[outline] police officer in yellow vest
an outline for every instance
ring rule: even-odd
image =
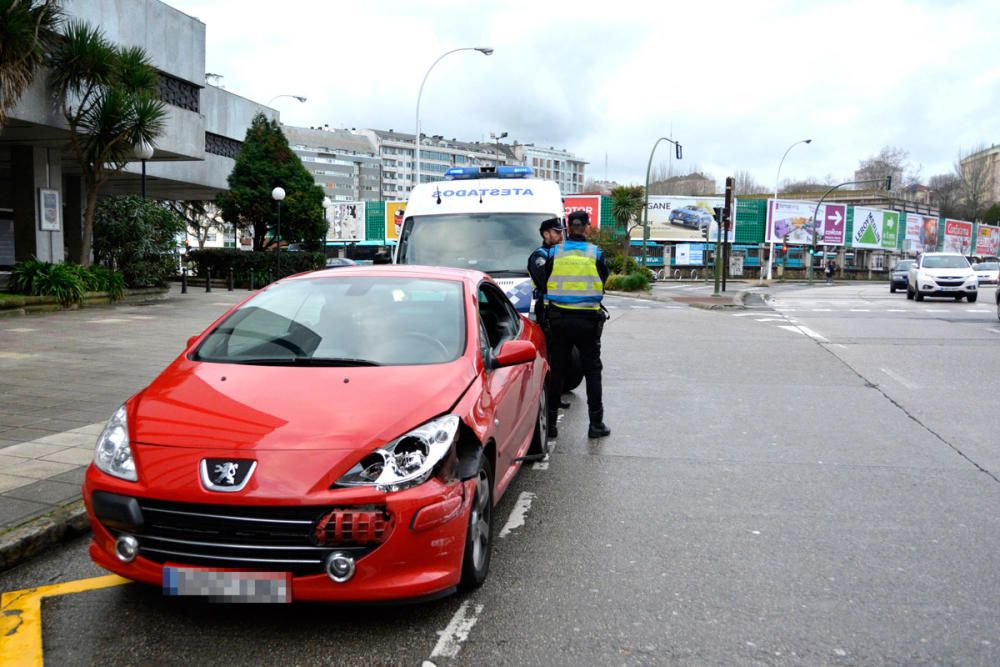
[[[547,322],[549,327],[550,357],[552,368],[549,387],[549,437],[555,437],[558,433],[556,422],[563,378],[570,362],[572,348],[576,346],[579,351],[585,379],[590,423],[587,437],[598,438],[610,435],[610,430],[604,423],[602,392],[600,342],[607,312],[601,306],[608,270],[601,249],[586,240],[585,231],[590,222],[586,211],[575,211],[568,216],[568,239],[548,250],[545,297]]]

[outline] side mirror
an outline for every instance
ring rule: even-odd
[[[507,367],[526,363],[533,362],[537,356],[538,352],[536,346],[531,341],[517,340],[512,340],[504,343],[493,359],[492,368],[499,368]]]
[[[199,335],[193,335],[187,339],[187,343],[186,348],[190,348],[199,337]]]

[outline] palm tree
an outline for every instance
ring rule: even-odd
[[[0,0],[0,128],[6,124],[7,114],[17,103],[24,92],[33,82],[36,72],[43,63],[45,55],[53,46],[57,28],[62,18],[60,4],[55,0]]]
[[[79,261],[85,266],[90,264],[95,211],[100,188],[129,162],[134,160],[135,147],[143,143],[153,144],[164,128],[166,113],[158,95],[158,75],[144,50],[138,47],[119,48],[106,39],[102,31],[84,22],[74,21],[67,25],[64,37],[55,48],[50,59],[50,88],[63,112],[70,129],[70,146],[80,165],[87,196]]]
[[[624,233],[622,242],[623,246],[622,272],[627,274],[628,261],[630,257],[630,235],[632,230],[642,224],[641,217],[644,205],[644,188],[640,186],[620,186],[613,189],[611,193],[612,216],[616,224]]]

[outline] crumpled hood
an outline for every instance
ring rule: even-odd
[[[472,381],[475,371],[464,357],[444,365],[329,368],[259,366],[195,362],[182,358],[169,367],[138,397],[128,415],[131,440],[144,444],[212,450],[368,450],[405,432],[450,409]]]

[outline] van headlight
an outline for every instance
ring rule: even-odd
[[[110,418],[97,440],[94,461],[97,468],[110,475],[131,481],[137,481],[137,476],[134,459],[130,447],[126,408],[123,404]]]
[[[438,463],[443,460],[452,448],[458,435],[460,420],[455,414],[434,419],[414,429],[367,455],[339,479],[335,485],[343,487],[375,486],[380,491],[393,492],[421,484],[431,476]]]

